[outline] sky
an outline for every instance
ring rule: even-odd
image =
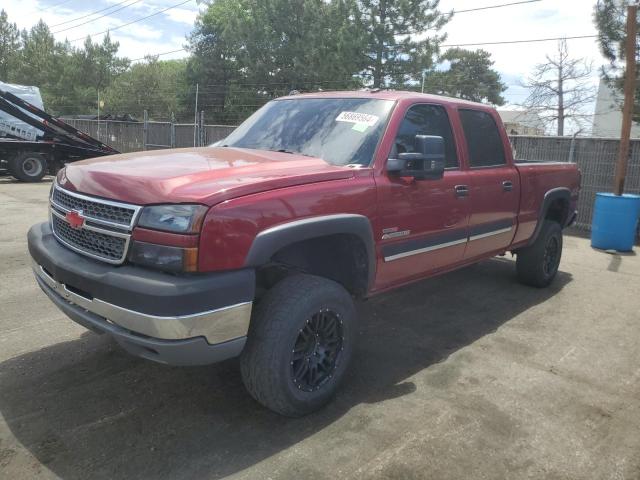
[[[444,30],[448,36],[445,44],[451,45],[472,43],[570,36],[594,35],[596,31],[592,21],[592,16],[595,0],[541,0],[531,3],[457,14]],[[81,45],[85,35],[101,32],[177,4],[182,0],[2,0],[2,6],[8,13],[10,21],[17,23],[20,28],[29,28],[41,18],[47,22],[59,40],[69,39],[74,44]],[[144,21],[112,31],[111,36],[120,43],[120,54],[135,60],[146,55],[178,50],[186,44],[185,36],[190,32],[201,5],[195,0],[188,0],[185,4],[154,16]],[[540,43],[505,45],[490,45],[464,48],[482,48],[490,52],[503,81],[509,88],[505,94],[508,103],[519,104],[526,98],[526,90],[519,86],[536,64],[544,61],[545,55],[553,53],[557,46],[555,41]],[[597,85],[599,68],[604,62],[594,38],[567,41],[571,57],[583,57],[594,63],[593,82]],[[459,10],[510,3],[518,0],[441,0],[440,7],[442,11]],[[160,57],[166,59],[184,57],[186,52],[178,52]],[[110,10],[77,20],[71,20],[111,6]],[[92,37],[95,42],[101,39],[101,34]],[[85,25],[76,25],[93,20]]]

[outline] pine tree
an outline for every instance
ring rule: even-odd
[[[365,69],[371,75],[373,87],[378,88],[387,86],[402,87],[411,82],[419,82],[423,72],[432,68],[439,45],[446,36],[437,34],[451,18],[452,14],[443,14],[438,10],[439,0],[360,0],[364,32],[366,32],[366,51],[367,63]],[[431,36],[424,36],[428,32],[433,32]]]
[[[608,67],[602,69],[602,77],[610,86],[622,94],[623,90],[625,73],[625,51],[627,6],[631,3],[636,3],[629,0],[598,0],[594,13],[594,21],[599,33],[598,40],[602,53],[609,62]],[[640,122],[640,84],[636,83],[634,117],[634,121]],[[636,52],[640,46],[640,34],[636,40]],[[640,68],[635,69],[640,73]]]
[[[7,14],[4,10],[0,10],[0,81],[8,82],[13,80],[18,63],[19,51],[20,46],[18,29],[15,23],[9,23]]]

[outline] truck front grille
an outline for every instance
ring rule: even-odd
[[[68,193],[59,188],[54,188],[52,196],[52,201],[59,206],[69,210],[81,211],[87,217],[110,222],[130,228],[132,227],[132,221],[136,213],[136,209],[116,205],[112,202],[107,202],[96,199],[89,199]]]
[[[114,264],[122,264],[126,258],[132,230],[142,207],[91,197],[61,189],[58,185],[54,184],[50,200],[51,224],[54,235],[60,243],[77,252],[95,259]]]
[[[106,260],[120,263],[125,255],[125,248],[128,242],[126,238],[115,237],[111,235],[85,229],[74,229],[63,219],[53,214],[52,219],[52,223],[54,234],[64,243],[83,253]]]

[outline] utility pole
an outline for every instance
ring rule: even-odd
[[[197,134],[198,130],[198,100],[199,88],[199,84],[196,84],[195,104],[194,115],[194,131],[193,142],[193,146],[196,147]]]
[[[624,95],[623,116],[621,138],[618,158],[616,166],[614,185],[614,193],[619,196],[623,194],[630,150],[630,138],[635,97],[636,81],[636,48],[637,26],[637,19],[638,5],[629,5],[627,11],[626,40],[625,52],[626,58],[626,71],[624,87]]]
[[[426,71],[424,69],[422,72],[422,84],[421,93],[424,93],[425,79],[426,75]]]

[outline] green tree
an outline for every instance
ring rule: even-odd
[[[433,67],[433,60],[438,51],[438,46],[446,36],[437,34],[451,18],[451,14],[444,14],[438,10],[439,0],[360,0],[360,8],[362,12],[362,24],[366,37],[366,63],[365,70],[371,75],[374,87],[403,87],[410,83],[419,81],[423,72]],[[433,32],[429,37],[418,38],[428,32]]]
[[[285,94],[292,90],[338,89],[359,86],[362,80],[357,76],[364,66],[362,54],[364,35],[354,26],[359,14],[355,0],[298,0],[294,2],[287,0],[274,0],[267,2],[256,0],[219,0],[210,5],[199,17],[189,41],[192,56],[187,69],[189,82],[200,87],[200,104],[220,119],[231,121],[230,115],[240,119],[274,96]],[[194,100],[194,90],[192,87],[188,101],[192,108]]]
[[[171,119],[174,115],[178,118],[182,117],[179,93],[187,88],[186,83],[186,61],[180,60],[159,61],[157,57],[148,57],[145,62],[132,65],[127,71],[119,75],[106,90],[104,94],[104,112],[119,114],[131,114],[141,119],[145,110],[147,110],[151,119],[162,120]]]
[[[501,81],[499,73],[492,68],[494,63],[490,57],[490,53],[483,50],[472,51],[459,48],[452,48],[440,57],[440,61],[448,63],[448,69],[435,71],[426,76],[425,88],[427,92],[461,98],[472,101],[489,103],[495,105],[503,105],[505,101],[501,94],[508,88]]]
[[[65,54],[64,47],[60,44],[56,42],[47,25],[41,20],[28,31],[24,30],[21,33],[21,39],[22,47],[20,51],[20,65],[17,72],[16,79],[17,82],[29,85],[35,85],[41,88],[45,88],[51,85],[53,80],[59,77],[63,67],[62,63],[55,58]]]
[[[50,88],[56,92],[48,102],[50,108],[60,114],[89,113],[97,113],[98,93],[102,95],[117,77],[126,71],[129,64],[129,60],[116,56],[119,46],[118,42],[113,42],[108,34],[103,37],[101,42],[93,42],[87,37],[82,48],[72,48],[65,42],[64,53],[57,56],[56,60],[61,66],[61,70],[55,77],[55,84]],[[44,91],[48,93],[48,88]]]
[[[235,65],[237,54],[242,44],[236,40],[232,27],[227,28],[227,15],[240,15],[244,13],[237,2],[221,0],[212,4],[202,13],[197,18],[194,29],[188,39],[189,43],[189,50],[191,54],[186,67],[186,77],[189,88],[183,92],[183,103],[186,109],[193,111],[195,106],[196,90],[195,86],[198,85],[198,93],[199,109],[205,109],[209,115],[213,114],[216,121],[223,121],[224,112],[230,85],[241,81],[246,75]]]
[[[594,22],[598,30],[598,43],[605,58],[609,61],[609,65],[602,69],[602,77],[610,86],[622,93],[624,84],[625,72],[624,64],[626,60],[625,56],[626,26],[627,6],[633,2],[629,0],[598,0],[594,12]],[[640,122],[640,84],[636,82],[634,109],[634,122]],[[636,39],[636,49],[640,48],[640,34]],[[640,67],[636,71],[640,73]]]
[[[8,16],[4,10],[0,10],[0,81],[11,82],[18,64],[20,44],[19,40],[20,38],[16,24],[8,22]]]

